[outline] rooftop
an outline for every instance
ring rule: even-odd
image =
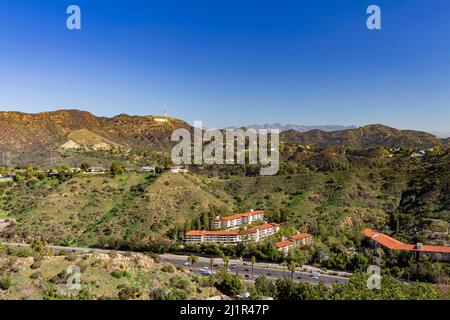
[[[293,240],[297,240],[313,237],[311,234],[305,233],[300,233],[302,234],[297,234],[289,238],[289,239]]]
[[[197,230],[193,230],[186,233],[186,236],[196,236],[207,235],[205,236],[212,235],[239,235],[239,232],[235,231],[211,231]]]
[[[254,233],[258,231],[256,230],[262,230],[271,228],[280,226],[280,224],[274,223],[268,223],[266,224],[265,224],[257,226],[244,230],[243,233]]]
[[[283,240],[285,241],[278,242],[274,245],[278,248],[281,248],[286,247],[292,244],[292,241],[288,240]]]
[[[406,244],[391,237],[382,233],[377,232],[371,229],[364,229],[362,232],[365,236],[370,238],[385,247],[391,250],[404,251],[428,252],[443,253],[450,253],[450,247],[442,246],[434,246],[424,245],[419,248],[416,245]]]
[[[238,218],[250,216],[260,214],[265,212],[261,210],[256,210],[254,211],[247,212],[245,213],[237,214],[229,216],[223,217],[222,219],[226,221],[231,220],[238,219]]]

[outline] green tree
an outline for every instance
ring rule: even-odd
[[[122,164],[114,162],[114,163],[111,164],[111,166],[110,170],[113,175],[120,175],[124,173],[125,171],[125,170]]]
[[[229,296],[234,297],[242,291],[244,287],[243,283],[240,277],[235,275],[232,275],[226,272],[221,272],[217,277],[217,279],[215,283],[216,288],[224,294]]]
[[[45,247],[45,245],[40,238],[35,238],[37,239],[34,239],[31,245],[32,250],[38,254],[44,251]]]
[[[188,261],[190,265],[191,269],[192,268],[199,262],[199,257],[194,255],[192,255],[188,257]]]
[[[292,260],[287,263],[287,268],[291,274],[291,280],[293,280],[295,271],[296,271],[296,263]]]
[[[254,277],[254,268],[256,261],[256,257],[254,256],[251,257],[252,271],[252,280]]]
[[[254,285],[257,292],[263,296],[274,297],[276,297],[277,292],[276,285],[271,281],[264,276],[260,276],[255,279]]]
[[[225,271],[227,272],[229,264],[230,258],[228,256],[224,255],[222,258],[224,266]]]

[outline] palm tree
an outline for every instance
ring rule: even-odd
[[[283,273],[283,278],[285,278],[286,271],[288,270],[288,260],[284,260],[282,264],[284,266]]]
[[[213,267],[215,260],[214,258],[210,258],[210,266],[211,274],[213,271]]]
[[[251,257],[252,271],[252,280],[254,277],[254,266],[256,262],[256,257],[254,256]]]
[[[287,263],[287,268],[291,273],[291,280],[293,280],[294,274],[296,270],[296,263],[293,261],[291,261]]]
[[[187,259],[190,265],[190,267],[194,268],[192,267],[199,262],[199,258],[197,256],[193,255],[192,255],[187,258]]]
[[[224,256],[222,257],[226,273],[227,271],[228,273],[229,258],[230,257]]]

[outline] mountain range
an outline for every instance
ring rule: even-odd
[[[274,123],[272,124],[255,124],[244,126],[241,128],[253,129],[257,130],[262,129],[277,129],[281,132],[292,130],[300,132],[305,132],[313,130],[320,130],[326,132],[340,131],[344,130],[353,129],[357,126],[352,126],[330,125],[302,125],[288,124],[284,125],[279,123]],[[229,129],[233,129],[237,127],[229,127]]]
[[[15,112],[0,112],[0,152],[4,153],[9,152],[16,163],[25,164],[30,159],[38,159],[42,157],[48,157],[48,153],[55,149],[59,151],[72,148],[90,148],[90,150],[119,148],[126,150],[148,149],[168,152],[174,144],[170,139],[171,133],[178,128],[184,128],[191,131],[192,127],[185,121],[163,116],[132,116],[124,114],[118,115],[111,118],[103,117],[98,117],[86,111],[74,110],[59,110],[59,111],[30,114]],[[285,126],[274,124],[280,128],[289,129],[281,133],[281,141],[312,145],[318,148],[339,147],[344,147],[353,149],[372,148],[377,146],[419,148],[433,147],[437,145],[450,146],[449,138],[443,139],[424,132],[408,130],[399,130],[382,125],[370,125],[362,127],[317,126],[322,129],[305,130],[314,127],[289,125]],[[270,125],[252,125],[256,129],[266,128]]]

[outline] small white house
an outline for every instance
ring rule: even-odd
[[[9,175],[0,175],[0,182],[10,182],[14,181],[15,176]]]
[[[424,150],[420,150],[419,152],[416,152],[412,154],[411,155],[412,158],[421,158],[425,157],[426,153]]]
[[[175,167],[171,169],[170,172],[173,173],[185,173],[189,172],[189,170],[181,167]]]
[[[140,168],[140,172],[150,172],[154,174],[156,173],[156,168],[153,166],[144,166]]]

